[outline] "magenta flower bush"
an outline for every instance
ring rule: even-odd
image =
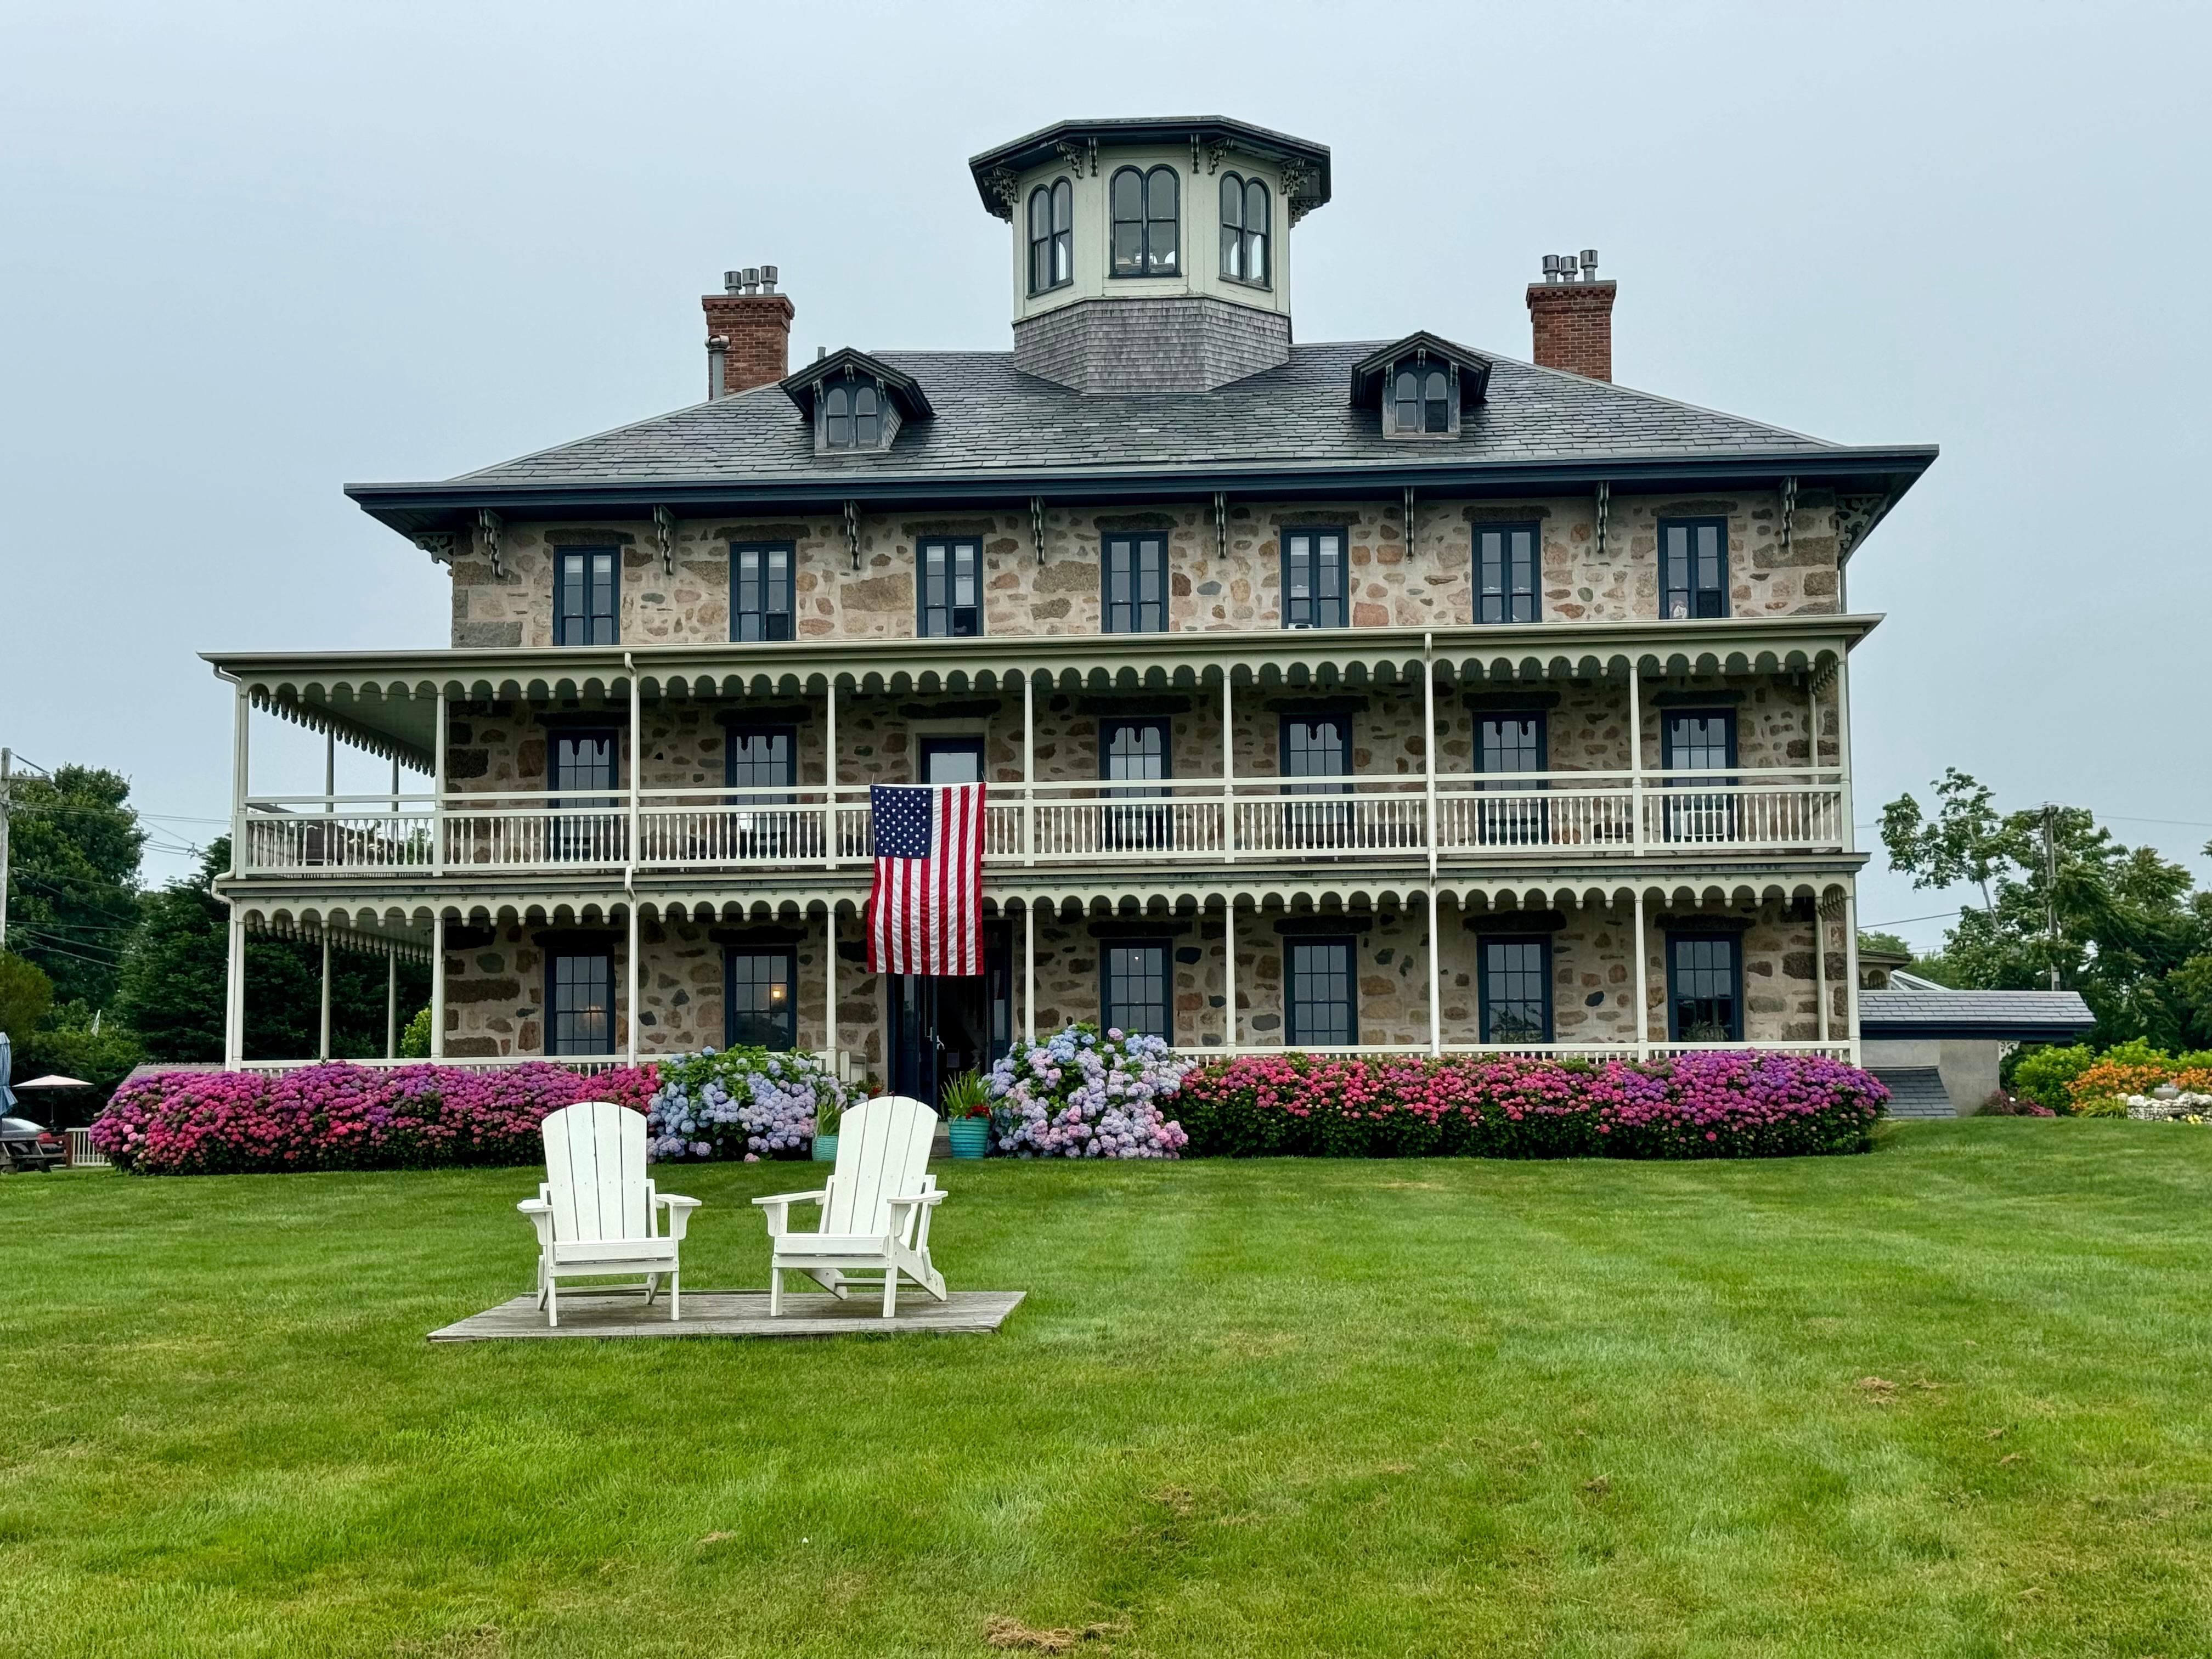
[[[376,1068],[334,1062],[282,1072],[166,1073],[125,1084],[91,1128],[93,1144],[120,1168],[146,1174],[199,1174],[532,1164],[543,1159],[538,1125],[548,1113],[581,1100],[610,1100],[644,1111],[657,1083],[653,1065],[623,1067],[587,1075],[548,1063],[480,1070],[432,1064]]]
[[[1188,1139],[1180,1124],[1166,1118],[1163,1103],[1172,1103],[1190,1062],[1176,1057],[1163,1039],[1077,1024],[1038,1045],[1018,1042],[994,1066],[985,1083],[990,1098],[993,1152],[1019,1157],[1170,1158],[1179,1157]]]
[[[1869,1073],[1826,1058],[1753,1052],[1704,1053],[1650,1063],[1480,1058],[1329,1059],[1295,1052],[1206,1064],[1182,1079],[1176,1108],[1194,1154],[1229,1155],[1722,1158],[1866,1152],[1889,1095]]]

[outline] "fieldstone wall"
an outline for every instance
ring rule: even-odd
[[[1164,531],[1170,544],[1170,628],[1179,630],[1271,629],[1280,625],[1280,534],[1286,526],[1338,526],[1346,530],[1352,626],[1457,625],[1474,623],[1473,531],[1478,523],[1534,522],[1540,525],[1544,620],[1603,621],[1656,617],[1658,609],[1657,520],[1672,516],[1725,516],[1729,521],[1731,611],[1736,616],[1832,613],[1838,609],[1838,542],[1832,493],[1801,491],[1785,549],[1778,496],[1769,491],[1698,497],[1613,496],[1601,555],[1593,501],[1583,497],[1514,502],[1418,501],[1410,543],[1401,507],[1375,502],[1229,506],[1225,552],[1209,505],[1183,502],[1148,509],[1048,508],[1042,562],[1027,512],[862,515],[857,572],[842,520],[804,516],[680,521],[664,561],[658,529],[649,522],[509,526],[501,532],[500,574],[480,532],[453,561],[453,641],[457,647],[546,647],[552,643],[553,553],[562,546],[617,547],[621,555],[620,635],[625,642],[714,642],[729,639],[729,543],[787,539],[796,546],[795,631],[801,639],[913,638],[917,631],[914,548],[924,536],[975,536],[983,543],[984,630],[988,635],[1095,634],[1101,628],[1101,538],[1116,531]]]

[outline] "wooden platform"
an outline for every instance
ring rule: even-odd
[[[767,1291],[684,1291],[680,1321],[669,1320],[665,1295],[647,1309],[639,1291],[561,1292],[558,1328],[550,1328],[533,1295],[526,1294],[428,1334],[432,1341],[467,1341],[528,1338],[799,1337],[994,1333],[1024,1297],[1024,1292],[954,1291],[941,1304],[921,1291],[902,1291],[896,1319],[882,1319],[880,1292],[859,1290],[845,1302],[820,1292],[785,1295],[782,1316],[769,1319]]]

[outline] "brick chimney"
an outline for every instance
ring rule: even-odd
[[[1534,360],[1538,365],[1608,381],[1612,379],[1611,317],[1617,284],[1596,279],[1597,252],[1586,248],[1578,255],[1544,255],[1544,281],[1528,285],[1526,301],[1532,318]]]
[[[708,331],[710,399],[732,395],[781,380],[787,374],[790,325],[796,311],[788,297],[775,291],[778,267],[767,265],[726,272],[724,294],[702,296]]]

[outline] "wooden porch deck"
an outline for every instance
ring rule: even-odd
[[[526,1294],[428,1334],[430,1341],[453,1342],[536,1338],[798,1337],[995,1333],[1025,1292],[951,1291],[943,1304],[918,1291],[901,1293],[897,1317],[887,1322],[880,1315],[880,1291],[860,1289],[845,1302],[826,1293],[786,1294],[782,1316],[769,1318],[767,1291],[684,1291],[680,1322],[668,1319],[665,1296],[647,1309],[640,1290],[564,1291],[560,1298],[560,1326],[550,1328],[533,1294]]]

